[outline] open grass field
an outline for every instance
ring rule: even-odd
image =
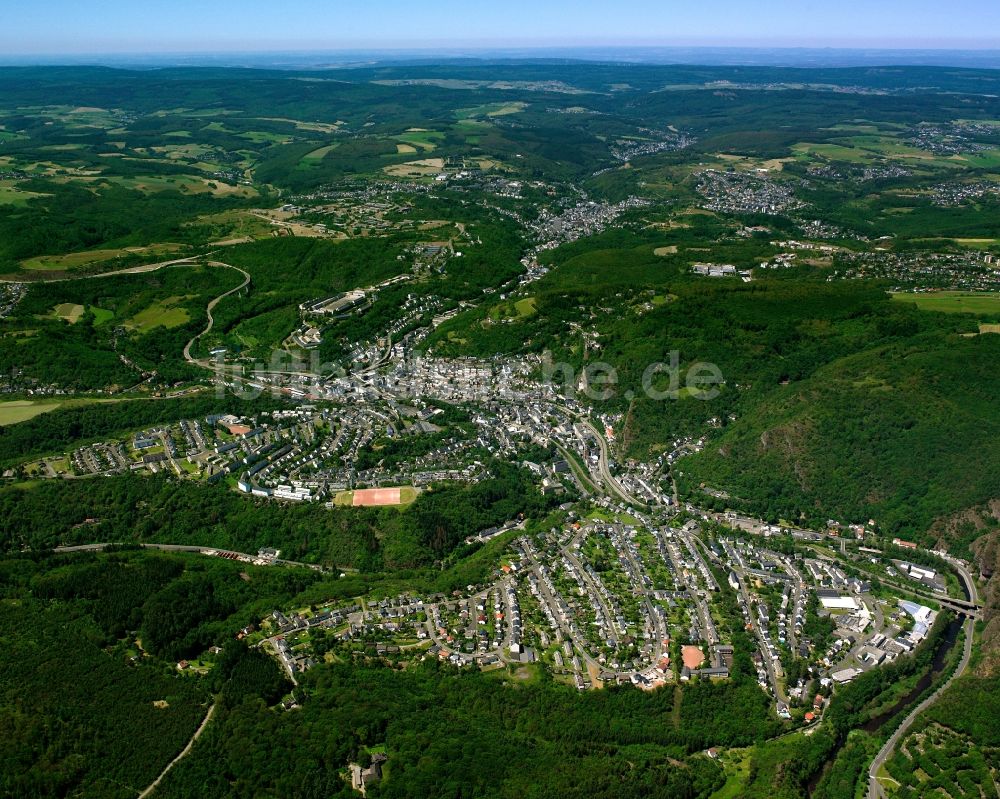
[[[596,508],[587,515],[587,519],[599,521],[607,523],[615,523],[638,526],[642,523],[639,520],[630,514],[624,513],[611,513],[599,508]]]
[[[904,160],[915,164],[952,168],[965,167],[973,157],[979,157],[984,161],[983,166],[991,166],[995,154],[991,151],[975,156],[942,156],[914,147],[892,135],[873,135],[869,134],[846,137],[830,143],[818,143],[802,142],[791,147],[796,156],[805,158],[816,157],[824,159],[852,163],[864,163],[888,158]]]
[[[165,298],[144,309],[125,322],[126,327],[141,330],[150,330],[157,327],[173,328],[184,324],[190,319],[190,313],[184,308],[176,306],[187,297],[176,296]]]
[[[428,177],[433,176],[439,173],[444,169],[445,163],[443,158],[427,158],[384,167],[383,171],[390,175],[398,177]]]
[[[102,324],[114,320],[114,312],[110,310],[94,306],[90,306],[89,310],[94,314],[95,320],[95,324]]]
[[[1000,240],[993,238],[955,238],[954,241],[962,246],[966,246],[976,249],[992,246],[1000,242]]]
[[[22,262],[21,267],[26,270],[37,271],[64,271],[106,261],[127,255],[127,251],[123,249],[106,249],[71,253],[58,256],[39,256]]]
[[[184,160],[199,161],[202,159],[210,157],[213,153],[213,149],[206,145],[192,143],[190,144],[173,144],[150,148],[154,152],[161,153],[173,160]]]
[[[995,169],[1000,167],[1000,149],[994,149],[976,153],[968,153],[960,156],[964,163],[976,168]]]
[[[444,139],[444,133],[438,131],[411,129],[395,137],[397,141],[411,146],[427,152],[433,151],[438,146],[439,140]]]
[[[259,120],[269,122],[282,122],[292,124],[299,130],[303,130],[327,133],[334,133],[338,131],[343,123],[339,122],[329,123],[301,121],[289,118],[277,117],[258,117]]]
[[[937,311],[947,313],[964,313],[988,316],[1000,316],[1000,293],[980,292],[944,291],[931,293],[899,293],[893,294],[893,299],[897,301],[915,303],[920,309]]]
[[[166,192],[176,192],[186,195],[210,195],[218,197],[231,196],[249,198],[258,196],[258,192],[253,187],[244,185],[233,185],[199,175],[153,176],[132,176],[106,175],[98,176],[93,173],[82,175],[62,175],[52,178],[54,183],[60,183],[84,185],[92,185],[99,180],[112,183],[120,187],[141,192],[147,195],[153,195]]]
[[[37,416],[65,407],[72,407],[96,403],[119,402],[115,399],[91,399],[82,398],[66,400],[49,399],[37,400],[15,400],[0,402],[0,427],[27,421]]]
[[[801,143],[793,146],[793,151],[797,154],[803,156],[816,156],[830,160],[857,163],[872,160],[875,154],[869,151],[853,147],[827,143]]]
[[[501,102],[484,104],[479,106],[455,110],[455,116],[459,119],[471,119],[479,117],[496,117],[519,113],[525,110],[527,103],[516,101],[505,103]]]
[[[0,182],[0,205],[24,206],[32,199],[47,196],[45,194],[21,190],[10,182]]]
[[[750,778],[750,762],[753,749],[732,749],[723,753],[721,760],[727,782],[709,798],[711,799],[738,799],[743,793]]]
[[[515,302],[514,306],[519,318],[526,318],[536,313],[536,297],[527,297],[519,300]]]
[[[795,157],[763,159],[749,156],[721,152],[712,154],[726,168],[733,168],[739,171],[747,171],[761,169],[778,172],[783,171],[785,164],[796,161]],[[636,137],[637,142],[643,140]]]
[[[512,302],[508,301],[496,306],[490,310],[489,317],[492,321],[515,320],[527,319],[534,315],[537,311],[536,304],[538,300],[534,297],[525,297]]]
[[[214,226],[218,238],[212,244],[225,241],[248,238],[253,239],[269,237],[273,229],[272,225],[267,221],[247,210],[239,209],[204,215],[197,218],[192,224],[205,224]]]
[[[181,246],[172,244],[159,244],[145,247],[91,250],[71,253],[55,256],[39,256],[20,262],[21,269],[31,271],[67,271],[131,255],[140,255],[154,257],[165,256],[177,251]]]
[[[306,154],[302,159],[305,162],[315,163],[320,161],[330,152],[338,147],[339,143],[334,143],[314,150]]]
[[[0,426],[6,426],[29,420],[44,413],[55,410],[63,404],[60,400],[16,400],[0,403]]]
[[[83,314],[85,310],[83,305],[72,303],[63,303],[56,306],[51,314],[55,317],[63,319],[71,324],[75,324]]]

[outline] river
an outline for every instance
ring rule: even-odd
[[[957,641],[964,619],[957,615],[950,623],[937,650],[930,669],[906,695],[902,697],[891,707],[878,715],[873,717],[860,728],[870,734],[874,734],[885,724],[908,707],[914,704],[927,689],[940,678],[949,654]],[[820,781],[832,765],[832,759],[811,778],[807,785],[806,795],[811,797]],[[960,581],[967,600],[972,598],[964,581]]]

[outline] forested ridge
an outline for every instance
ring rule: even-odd
[[[494,476],[472,485],[443,485],[424,492],[406,509],[325,508],[322,504],[284,504],[251,498],[213,486],[159,476],[120,475],[96,480],[45,481],[26,491],[13,486],[0,490],[0,550],[41,549],[92,542],[151,542],[225,548],[254,553],[262,546],[280,548],[285,558],[335,566],[350,566],[366,571],[427,567],[449,555],[466,537],[524,515],[539,518],[554,504],[552,498],[542,497],[525,471],[500,463],[493,466]]]
[[[319,577],[306,570],[242,569],[226,562],[194,557],[123,553],[114,555],[16,557],[0,560],[0,730],[0,794],[21,799],[48,796],[134,797],[184,745],[205,714],[214,694],[221,693],[226,703],[241,701],[250,693],[275,702],[287,688],[277,663],[258,652],[250,652],[233,637],[242,626],[255,622],[276,603],[289,601]],[[208,679],[178,674],[174,661],[199,654],[215,644],[225,645]]]

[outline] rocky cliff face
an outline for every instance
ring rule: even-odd
[[[980,582],[980,591],[984,604],[983,619],[985,623],[982,640],[983,657],[976,670],[980,676],[989,676],[1000,673],[1000,580],[997,575],[1000,574],[1000,532],[992,531],[983,535],[972,544],[974,563],[985,580],[985,587]]]
[[[959,554],[971,554],[974,575],[978,578],[980,597],[984,604],[983,621],[985,625],[982,638],[982,657],[975,670],[979,676],[991,676],[1000,673],[1000,576],[1000,498],[983,505],[940,519],[930,531],[937,537],[938,546]]]

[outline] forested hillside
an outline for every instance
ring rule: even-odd
[[[837,359],[800,383],[785,387],[762,399],[755,412],[735,421],[701,453],[685,460],[680,467],[685,487],[695,496],[703,484],[730,492],[734,502],[772,518],[820,522],[823,513],[861,523],[873,517],[885,532],[933,543],[925,534],[937,518],[983,503],[1000,493],[1000,413],[1000,387],[994,367],[1000,354],[1000,336],[961,337],[932,334],[878,347],[855,356]]]

